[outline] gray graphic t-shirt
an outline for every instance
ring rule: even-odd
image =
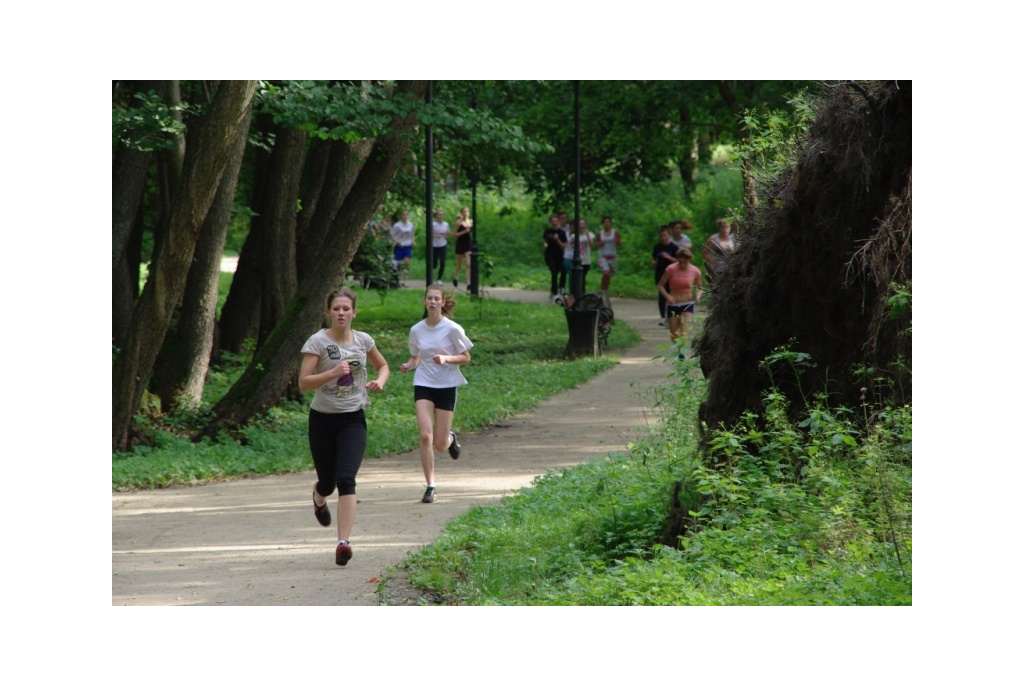
[[[301,350],[303,354],[313,354],[319,357],[315,370],[317,375],[347,361],[351,370],[350,374],[330,381],[316,389],[310,407],[322,413],[346,413],[355,411],[369,405],[369,399],[365,386],[368,381],[367,355],[376,345],[371,335],[358,331],[353,331],[353,341],[351,345],[340,346],[328,336],[325,329],[321,329],[307,340]]]

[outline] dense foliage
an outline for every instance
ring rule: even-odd
[[[548,474],[495,506],[475,509],[451,523],[437,543],[412,556],[381,585],[386,600],[390,584],[405,579],[423,590],[425,600],[459,604],[540,605],[912,605],[912,414],[909,406],[876,406],[867,397],[860,408],[830,407],[821,397],[797,421],[790,418],[784,395],[775,391],[766,394],[764,416],[749,415],[731,431],[716,432],[713,442],[718,465],[699,459],[693,416],[707,386],[683,363],[678,385],[663,387],[655,399],[663,420],[624,454]],[[692,529],[673,546],[658,542],[667,520],[667,503],[677,482],[686,484],[679,498],[688,503]]]

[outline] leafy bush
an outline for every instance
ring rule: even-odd
[[[712,433],[708,463],[699,459],[693,417],[705,384],[682,363],[678,383],[659,390],[650,400],[664,416],[651,434],[633,444],[629,453],[548,474],[496,506],[478,509],[452,522],[438,541],[404,563],[411,581],[456,603],[553,605],[912,605],[912,412],[910,407],[829,408],[820,398],[797,422],[790,419],[783,394],[771,390],[765,397],[763,417],[749,414],[731,430]],[[672,485],[678,482],[694,525],[675,547],[660,544]]]

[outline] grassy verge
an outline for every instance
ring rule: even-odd
[[[472,363],[464,371],[470,383],[461,390],[457,429],[473,431],[537,405],[549,396],[578,386],[617,363],[614,354],[592,359],[567,360],[562,357],[568,335],[564,314],[559,307],[496,301],[485,296],[480,302],[461,297],[455,315],[475,344]],[[285,402],[244,430],[244,445],[230,439],[191,441],[180,429],[195,422],[196,415],[138,419],[155,438],[155,447],[140,447],[129,454],[112,456],[112,489],[123,490],[194,484],[222,479],[300,471],[312,468],[306,437],[307,403]],[[419,438],[412,405],[412,375],[397,373],[397,366],[408,358],[408,328],[422,317],[422,292],[402,290],[389,292],[383,301],[373,292],[363,294],[358,302],[359,328],[370,333],[394,370],[385,392],[375,397],[368,411],[369,434],[368,457],[415,450]],[[248,361],[241,357],[210,371],[200,417],[225,393]],[[611,347],[621,349],[635,344],[640,336],[624,322],[615,322],[610,339]],[[301,359],[296,349],[296,370]]]
[[[816,405],[803,420],[788,420],[783,398],[769,393],[764,417],[750,417],[732,431],[716,433],[712,441],[716,468],[703,464],[698,456],[693,419],[704,381],[681,375],[680,385],[663,389],[656,404],[665,412],[654,433],[631,446],[630,452],[549,474],[497,505],[477,508],[450,523],[437,541],[389,572],[379,590],[388,602],[392,587],[414,587],[427,602],[476,605],[912,605],[912,504],[911,408],[887,407],[858,414]],[[683,484],[678,498],[692,523],[680,546],[660,544],[675,483]]]

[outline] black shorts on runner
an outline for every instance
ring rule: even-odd
[[[414,401],[425,400],[432,402],[436,409],[454,412],[457,400],[457,387],[441,388],[435,388],[415,385],[414,388]]]

